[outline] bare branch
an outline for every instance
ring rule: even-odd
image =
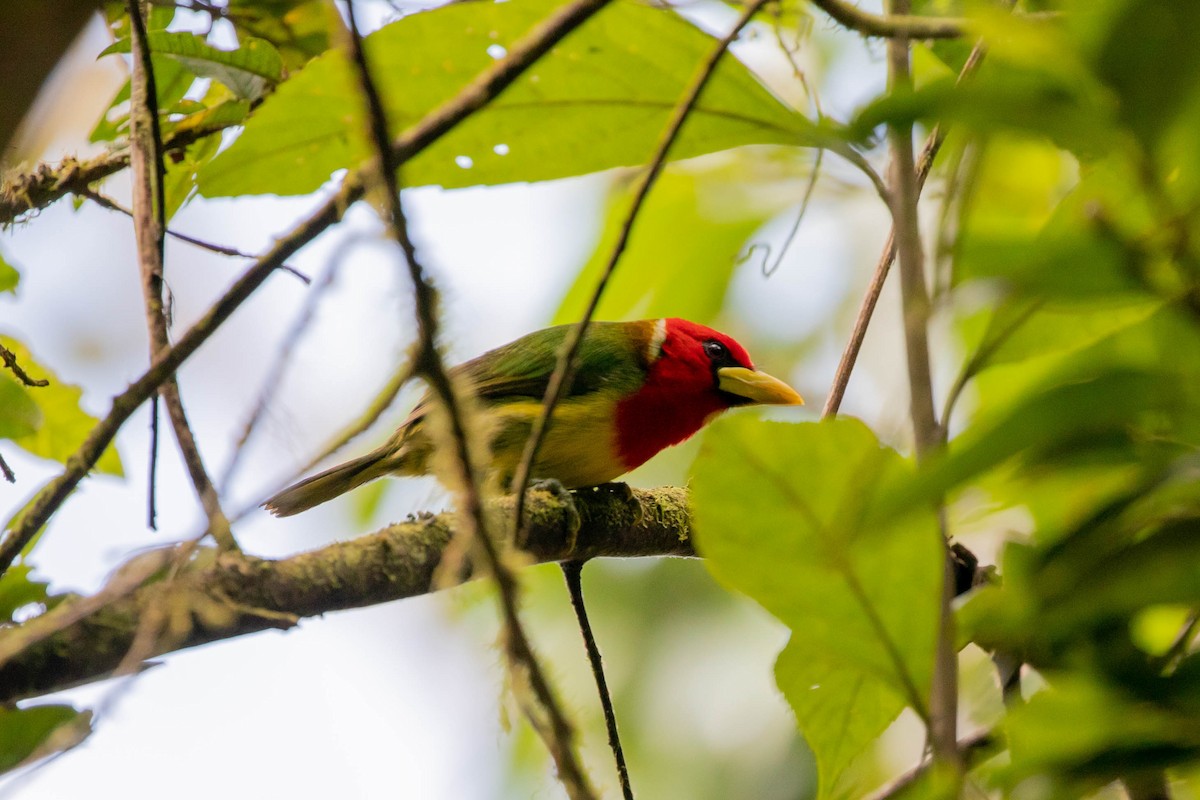
[[[131,20],[131,47],[132,55],[130,125],[133,215],[152,358],[169,349],[166,311],[163,301],[164,240],[166,227],[162,146],[153,67],[140,0],[127,0],[127,10]],[[187,419],[176,377],[173,373],[158,390],[166,406],[185,465],[209,523],[209,531],[222,548],[233,549],[237,546]],[[154,527],[154,469],[158,444],[157,407],[152,406],[150,525]]]
[[[914,159],[911,122],[890,125],[888,135],[892,158],[890,174],[890,194],[895,246],[898,255],[910,394],[910,412],[918,461],[928,458],[942,443],[934,408],[928,338],[930,304],[925,282],[923,257],[917,213],[918,192]],[[946,552],[943,561],[943,576],[930,703],[929,736],[934,762],[948,768],[959,786],[963,770],[956,738],[957,712],[957,653],[951,604],[954,596],[954,571],[948,545],[942,536]],[[911,87],[910,44],[907,37],[900,36],[888,40],[888,84],[891,92]],[[908,13],[910,0],[891,0],[893,12]],[[943,533],[945,529],[944,510],[939,509]]]
[[[166,235],[183,242],[220,255],[253,260],[259,257],[232,247],[209,242],[172,229],[168,227],[164,230]],[[79,193],[78,197],[84,197],[96,203],[102,207],[133,218],[133,212],[129,209],[125,208],[111,198],[91,188],[86,188]],[[298,270],[285,264],[278,267],[282,270],[292,274],[305,284],[310,285],[312,281],[310,277]]]
[[[879,15],[866,12],[846,0],[811,0],[814,4],[843,26],[867,36],[888,38],[903,37],[910,39],[936,39],[959,38],[965,35],[965,20],[958,18],[928,17],[897,13]]]
[[[179,339],[175,346],[155,357],[149,369],[114,400],[108,415],[96,425],[61,473],[40,492],[0,542],[0,572],[6,570],[28,542],[89,472],[120,428],[144,401],[223,324],[226,319],[277,269],[302,248],[340,219],[348,207],[363,196],[362,173],[356,172],[347,177],[339,191],[276,243]],[[492,64],[453,97],[425,116],[392,144],[396,163],[402,163],[418,154],[497,96],[558,42],[602,8],[606,0],[575,0],[535,26],[510,49],[508,56]],[[4,204],[0,201],[0,220]]]
[[[822,412],[822,419],[835,416],[838,412],[870,322],[888,274],[896,256],[895,237],[894,223],[860,304],[851,335],[843,351],[834,380]],[[917,164],[916,189],[918,196],[923,188],[930,172],[934,161],[945,139],[945,130],[939,124],[928,134]],[[981,41],[973,48],[957,78],[958,84],[974,74],[983,58],[985,51]]]
[[[0,344],[0,360],[25,386],[42,388],[49,385],[49,381],[45,379],[32,379],[19,364],[16,356],[12,351]]]
[[[264,560],[238,553],[203,550],[183,569],[165,594],[153,590],[159,582],[95,609],[35,645],[10,648],[17,652],[0,669],[0,703],[38,695],[107,676],[128,652],[149,604],[170,605],[180,621],[190,620],[191,626],[178,637],[156,643],[146,657],[268,629],[293,627],[296,620],[338,610],[374,605],[434,591],[433,576],[462,516],[448,512],[437,515],[423,515],[367,535],[280,560]],[[575,491],[570,497],[537,490],[529,494],[526,553],[536,563],[605,557],[694,556],[686,489],[670,487],[631,491],[622,486]],[[489,517],[500,521],[499,536],[509,536],[514,500],[510,495],[489,503]],[[0,652],[9,647],[10,636],[24,646],[27,628],[43,624],[36,619],[0,631]],[[90,602],[83,598],[64,601],[67,605]],[[119,569],[114,581],[129,573]]]

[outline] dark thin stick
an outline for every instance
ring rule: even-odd
[[[822,420],[837,415],[885,281],[896,256],[895,229],[893,224],[860,305],[850,337],[844,349],[821,415]],[[923,189],[937,154],[945,140],[945,130],[940,125],[934,127],[926,138],[917,166],[916,186],[918,193]],[[959,83],[976,72],[985,52],[982,43],[978,43],[972,50],[957,79]]]
[[[347,208],[363,196],[362,174],[356,171],[346,178],[339,191],[272,245],[180,339],[173,348],[156,355],[147,371],[114,399],[109,412],[90,432],[62,472],[38,494],[0,542],[0,574],[8,568],[31,538],[40,530],[92,468],[123,425],[142,403],[228,319],[285,261],[342,218]],[[509,56],[495,62],[466,85],[459,93],[429,113],[392,143],[392,148],[397,164],[416,156],[508,87],[553,46],[599,11],[608,0],[575,0],[535,26],[509,49]],[[3,197],[0,197],[0,220],[4,219]]]
[[[560,563],[573,608],[583,640],[602,706],[610,748],[612,751],[624,800],[635,800],[619,736],[615,711],[603,669],[601,654],[593,634],[583,597],[581,575],[585,561],[572,560]]]
[[[10,483],[16,483],[16,475],[0,453],[0,474],[2,474],[5,480]]]
[[[150,399],[149,408],[150,417],[149,422],[148,473],[147,500],[147,527],[151,530],[157,531],[157,510],[156,506],[157,488],[157,473],[159,446],[159,394],[155,393]]]
[[[206,241],[174,230],[166,227],[165,234],[180,241],[220,255],[254,260],[259,257],[235,248]],[[125,215],[132,218],[134,212],[125,208],[111,198],[90,188],[86,188],[76,193],[82,197],[86,197],[102,207]],[[306,285],[313,283],[311,278],[296,268],[283,264],[278,269],[294,275]]]
[[[532,706],[522,691],[515,692],[531,724],[547,746],[558,768],[558,776],[572,800],[591,800],[596,797],[574,749],[574,728],[560,707],[521,623],[518,610],[519,582],[503,559],[485,514],[477,469],[482,454],[469,432],[464,405],[437,348],[437,294],[418,259],[401,202],[397,162],[388,141],[386,113],[374,83],[362,47],[354,13],[354,2],[347,2],[351,60],[356,69],[360,89],[368,109],[369,131],[376,150],[375,171],[382,189],[383,217],[392,237],[403,251],[414,289],[418,334],[414,365],[448,416],[454,444],[454,481],[462,510],[463,528],[495,582],[505,630],[505,649],[514,683],[525,677],[537,704]]]
[[[130,125],[133,216],[152,357],[168,349],[167,314],[163,300],[163,279],[165,223],[164,167],[162,161],[163,146],[159,123],[153,67],[141,12],[141,0],[126,0],[131,22],[131,46],[132,54]],[[237,549],[236,542],[204,464],[184,409],[176,376],[172,374],[159,389],[188,473],[209,522],[209,531],[222,549]],[[157,404],[152,402],[150,501],[150,526],[154,528],[158,437]]]
[[[0,360],[26,387],[45,387],[49,385],[48,379],[34,379],[22,368],[18,362],[16,355],[12,351],[0,344]]]
[[[918,192],[912,140],[912,122],[889,125],[888,136],[892,159],[890,174],[890,192],[895,244],[898,260],[910,393],[910,413],[918,462],[928,458],[940,447],[942,440],[934,406],[928,336],[930,302],[927,292],[917,210]],[[945,535],[946,528],[944,508],[938,508],[945,551],[932,684],[929,699],[929,739],[934,763],[946,769],[953,778],[956,794],[963,777],[963,764],[957,743],[957,656],[952,605],[955,590],[953,565]],[[906,90],[911,87],[910,44],[906,35],[888,40],[888,91]],[[908,14],[910,0],[890,0],[893,13]]]
[[[161,130],[159,126],[155,80],[140,0],[127,0],[126,5],[131,24],[130,168],[132,173],[133,217],[150,340],[151,358],[166,340],[163,300],[163,259],[164,197]],[[151,399],[147,497],[147,527],[157,531],[157,473],[160,437],[159,410],[160,391]]]
[[[542,412],[534,422],[511,487],[516,494],[514,529],[520,543],[526,494],[535,461],[556,405],[573,381],[576,363],[581,343],[609,280],[625,249],[636,221],[647,197],[663,168],[671,147],[725,52],[752,18],[770,0],[753,0],[744,9],[731,30],[717,45],[698,69],[675,108],[649,163],[641,175],[635,190],[633,200],[602,274],[579,323],[569,332],[544,395]]]

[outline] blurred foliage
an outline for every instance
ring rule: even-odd
[[[935,353],[950,438],[944,451],[916,467],[858,420],[784,426],[741,413],[712,427],[690,472],[703,562],[589,566],[586,577],[637,787],[648,797],[859,797],[890,776],[880,757],[897,731],[927,716],[942,555],[936,507],[945,501],[949,532],[1000,551],[996,583],[970,592],[956,607],[964,663],[966,716],[997,732],[1002,756],[971,767],[972,786],[997,797],[1062,798],[1112,793],[1112,783],[1200,785],[1200,658],[1195,651],[1200,588],[1200,80],[1200,5],[1191,0],[1029,0],[1019,3],[925,0],[916,13],[966,16],[970,37],[914,46],[915,89],[875,89],[845,123],[810,119],[774,96],[740,60],[724,59],[672,156],[677,160],[751,144],[772,146],[671,166],[653,193],[599,311],[602,317],[678,316],[718,320],[747,241],[798,197],[778,187],[806,176],[813,146],[879,164],[883,125],[912,121],[949,132],[925,204],[939,331],[951,332]],[[236,43],[173,25],[174,9],[156,8],[149,24],[165,134],[196,137],[168,163],[168,204],[173,212],[196,196],[308,193],[367,156],[354,82],[336,42],[340,19],[322,0],[234,0],[217,6]],[[558,178],[642,163],[713,37],[671,10],[619,1],[567,40],[495,102],[404,168],[405,185],[463,186]],[[489,66],[558,2],[515,0],[505,3],[457,3],[388,23],[366,40],[396,135]],[[80,390],[60,382],[18,342],[4,339],[26,369],[52,385],[33,389],[0,371],[0,436],[38,456],[63,461],[94,422],[79,408]],[[585,715],[585,752],[596,773],[606,769],[600,722],[555,571],[531,570],[532,621],[576,661],[561,681]],[[751,720],[722,717],[736,744],[713,746],[692,715],[772,669],[806,743]],[[77,712],[48,705],[0,714],[0,763],[23,763]],[[628,186],[616,179],[592,258],[572,277],[556,318],[573,320],[584,306],[628,206]],[[982,671],[980,647],[1025,661],[1027,702],[1005,709]],[[518,724],[509,795],[534,793],[547,761]],[[810,25],[807,7],[789,2],[773,19],[802,30],[799,53],[865,46],[854,38],[833,46],[825,24]],[[24,561],[0,580],[0,616],[48,599]],[[127,133],[127,86],[95,126],[91,139],[120,148]],[[114,55],[127,48],[128,24],[115,3],[109,13]],[[987,55],[971,80],[956,78],[977,39]],[[18,269],[0,260],[0,294],[17,288]],[[215,130],[241,129],[224,151]],[[858,174],[838,189],[863,191]],[[99,469],[120,472],[115,453]]]

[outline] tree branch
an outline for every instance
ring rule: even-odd
[[[918,192],[914,159],[912,126],[910,122],[889,125],[888,137],[892,156],[890,175],[890,195],[895,245],[899,262],[904,327],[910,394],[910,411],[918,463],[932,455],[942,442],[934,407],[928,336],[930,302],[927,292],[917,210]],[[946,527],[944,509],[938,508],[945,550],[932,683],[930,694],[929,740],[935,765],[945,768],[954,779],[955,795],[961,784],[963,769],[956,738],[958,671],[952,603],[955,593],[954,566],[945,533]],[[888,83],[890,92],[911,88],[909,38],[900,36],[888,41]],[[891,0],[893,12],[908,13],[910,0]]]
[[[958,18],[928,17],[897,13],[878,15],[863,11],[846,0],[812,0],[813,4],[820,8],[833,19],[845,27],[867,36],[888,38],[903,37],[910,39],[941,39],[962,37],[965,33],[965,20]]]
[[[341,218],[347,208],[363,196],[363,175],[361,171],[350,174],[339,190],[306,219],[279,240],[180,338],[175,346],[155,357],[149,369],[114,400],[108,415],[94,427],[76,453],[69,458],[63,472],[50,482],[31,502],[0,542],[0,574],[8,568],[26,545],[86,475],[129,417],[186,359],[190,357],[267,278],[288,259]],[[546,52],[603,7],[607,0],[575,0],[535,26],[509,50],[509,55],[482,72],[455,96],[425,116],[393,142],[394,159],[398,165],[417,155],[508,87]]]
[[[154,582],[104,607],[95,609],[51,636],[19,652],[0,668],[0,704],[107,677],[131,646],[142,616],[156,603],[170,610],[171,625],[160,635],[147,657],[269,629],[290,629],[300,619],[339,610],[369,606],[434,591],[433,578],[445,547],[455,535],[459,515],[450,512],[416,517],[371,534],[284,559],[267,560],[232,552],[201,551],[164,592]],[[526,554],[537,563],[605,557],[694,556],[687,490],[673,487],[629,491],[623,486],[606,486],[563,495],[536,489],[528,495]],[[499,523],[498,537],[510,536],[514,499],[510,495],[489,503],[488,515]],[[22,637],[39,617],[0,631],[0,652],[9,637]],[[90,598],[74,598],[64,603],[88,603]]]

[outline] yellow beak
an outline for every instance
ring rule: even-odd
[[[741,367],[724,367],[717,370],[719,390],[745,398],[755,403],[764,404],[803,405],[805,401],[793,388],[769,374]]]

